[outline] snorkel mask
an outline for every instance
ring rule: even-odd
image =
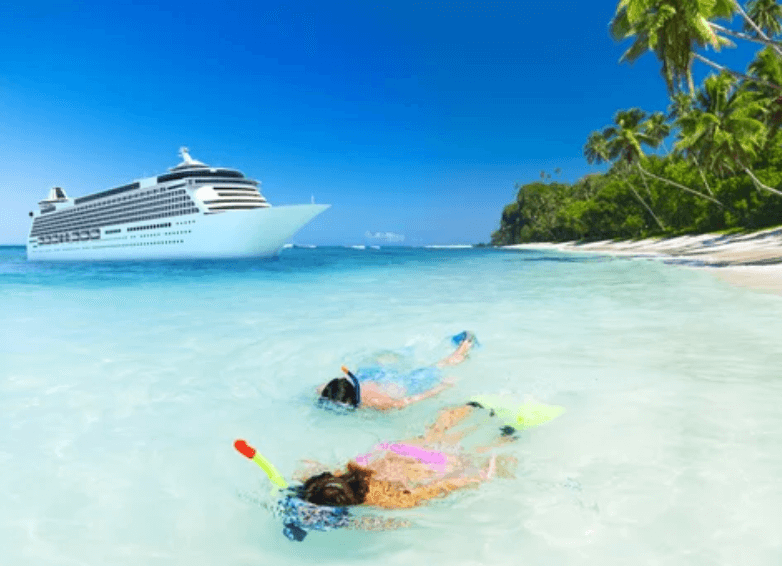
[[[318,405],[322,408],[341,413],[350,412],[356,409],[361,404],[361,390],[359,381],[354,374],[344,366],[340,369],[347,375],[355,393],[355,399],[350,399],[350,401],[355,400],[355,403],[338,400],[326,394],[322,393],[318,400]],[[336,378],[327,384],[324,390],[328,389],[334,384],[338,382],[347,382],[346,378]]]
[[[316,530],[323,532],[347,527],[350,521],[348,508],[317,505],[304,500],[301,496],[301,486],[287,489],[284,496],[277,501],[274,508],[274,513],[284,524],[283,534],[292,541],[302,541],[310,531]]]
[[[349,510],[345,507],[333,507],[317,505],[308,502],[303,499],[301,490],[302,486],[290,487],[280,473],[269,461],[243,440],[238,440],[233,444],[239,453],[258,464],[268,476],[270,481],[278,488],[272,491],[282,496],[277,501],[274,508],[274,514],[282,520],[284,526],[283,533],[289,540],[302,542],[310,530],[327,531],[349,526]]]

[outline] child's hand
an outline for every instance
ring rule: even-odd
[[[492,478],[495,472],[496,466],[496,458],[497,458],[496,454],[492,454],[492,455],[485,470],[482,470],[480,474],[482,478],[487,480]]]

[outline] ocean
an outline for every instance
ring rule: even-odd
[[[782,378],[782,297],[729,286],[706,271],[650,261],[548,252],[483,249],[345,248],[286,249],[278,259],[228,262],[27,263],[23,247],[0,247],[0,479],[0,562],[9,565],[180,565],[425,564],[470,565],[552,564],[563,565],[779,565],[782,554]],[[500,450],[519,459],[515,478],[501,478],[417,508],[384,514],[411,521],[410,528],[381,532],[343,530],[311,534],[302,542],[289,541],[268,509],[270,483],[260,469],[233,450],[234,439],[245,438],[289,477],[306,458],[337,466],[381,441],[418,435],[440,410],[483,392],[565,406],[561,417],[521,433],[517,441]],[[390,414],[340,414],[316,408],[314,388],[350,368],[390,355],[408,367],[426,366],[451,351],[450,337],[463,330],[473,330],[480,343],[465,363],[448,370],[456,385],[439,396]]]

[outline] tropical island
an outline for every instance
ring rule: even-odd
[[[718,232],[730,236],[782,225],[782,40],[782,6],[775,0],[750,0],[744,8],[737,0],[620,0],[609,28],[615,41],[632,41],[619,61],[631,63],[649,51],[660,61],[662,77],[668,86],[669,102],[665,111],[648,112],[637,107],[616,111],[611,124],[586,136],[583,155],[590,164],[610,164],[608,171],[588,175],[572,184],[554,182],[542,171],[540,181],[519,185],[516,200],[504,207],[499,229],[492,234],[490,243],[501,246],[542,242],[588,242],[669,238]],[[746,69],[732,69],[711,59],[723,48],[736,46],[736,42],[757,47]],[[692,68],[697,62],[714,70],[696,87]]]

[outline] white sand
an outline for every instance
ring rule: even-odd
[[[620,256],[642,257],[679,262],[685,265],[709,268],[719,277],[733,284],[782,295],[782,228],[773,228],[757,232],[732,235],[707,234],[669,238],[619,241],[608,240],[586,243],[571,242],[559,243],[535,243],[504,246],[509,249],[529,249],[606,254]]]

